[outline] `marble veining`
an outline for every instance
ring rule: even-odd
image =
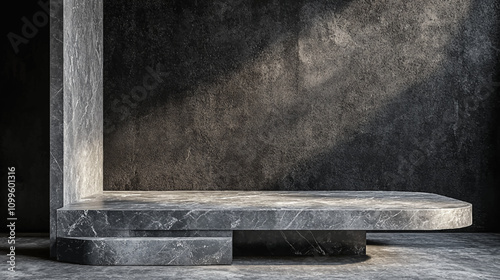
[[[213,191],[205,192],[173,191],[171,192],[105,192],[64,207],[58,210],[58,236],[113,236],[113,232],[125,230],[434,230],[460,228],[472,225],[472,204],[438,195],[425,193],[391,192],[266,192]]]
[[[102,191],[103,185],[103,69],[103,0],[69,0],[64,2],[63,10],[64,14],[63,66],[64,72],[63,90],[64,94],[63,118],[64,132],[64,172],[63,181],[64,191],[63,196],[65,205],[78,201],[82,197],[88,196]]]
[[[50,85],[51,89],[50,104],[50,164],[51,256],[55,258],[57,223],[57,216],[56,209],[77,201],[82,197],[88,196],[102,191],[103,139],[103,80],[102,76],[103,70],[103,5],[102,0],[50,0],[50,44],[51,48]]]
[[[50,0],[50,176],[50,224],[51,256],[55,257],[56,248],[57,216],[56,210],[63,206],[63,170],[64,164],[63,145],[64,141],[63,134],[63,104],[64,100],[63,83],[63,0]]]
[[[108,191],[84,198],[78,202],[65,206],[60,210],[129,210],[202,209],[208,209],[212,210],[221,209],[275,210],[338,209],[354,209],[373,210],[377,209],[392,210],[420,210],[468,208],[472,204],[443,196],[429,193],[385,191],[120,191]]]
[[[230,237],[197,237],[183,238],[179,237],[169,238],[108,238],[58,238],[58,251],[57,258],[61,261],[92,265],[198,265],[221,264],[230,264],[232,260],[232,245]]]

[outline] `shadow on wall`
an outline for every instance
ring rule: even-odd
[[[433,192],[472,202],[475,208],[475,230],[498,228],[494,213],[499,212],[496,202],[500,197],[498,172],[499,160],[495,156],[495,131],[498,126],[498,78],[491,75],[498,70],[498,4],[493,0],[472,1],[464,0],[407,3],[399,1],[307,1],[291,4],[280,1],[167,2],[148,0],[144,6],[128,1],[115,1],[105,4],[105,73],[105,114],[108,130],[105,136],[105,190],[171,190],[178,189],[209,190],[397,190]]]
[[[177,170],[183,169],[181,177],[192,176],[198,173],[193,167],[186,169],[183,164],[192,165],[194,161],[204,165],[194,167],[205,171],[198,175],[202,181],[207,171],[216,175],[221,181],[233,176],[241,171],[230,166],[242,157],[239,147],[247,144],[241,140],[249,139],[249,152],[255,155],[257,147],[271,135],[262,135],[262,126],[283,117],[289,120],[299,120],[299,114],[307,112],[308,108],[297,100],[299,84],[297,39],[300,24],[299,10],[302,5],[297,2],[292,5],[284,1],[216,1],[211,3],[199,1],[158,1],[150,0],[145,2],[123,1],[109,1],[105,3],[105,62],[104,66],[105,90],[105,170],[107,181],[104,186],[114,185],[119,188],[140,188],[145,185],[157,185],[148,183],[142,177],[144,171],[136,169],[142,160],[150,162],[144,168],[149,173],[164,174],[155,179],[166,183],[165,172],[176,173],[170,167],[176,165]],[[351,1],[337,1],[326,8],[340,12]],[[286,99],[294,107],[285,112],[280,103]],[[214,165],[214,161],[220,162],[215,170],[209,171],[205,165]],[[198,183],[178,182],[184,188]],[[216,186],[211,181],[206,187]],[[192,159],[183,163],[181,159]],[[264,157],[260,151],[258,157]],[[230,161],[228,166],[223,161]],[[254,169],[262,168],[256,165]]]
[[[495,143],[495,136],[498,137],[498,118],[499,98],[498,59],[500,52],[498,47],[499,32],[493,21],[491,26],[485,25],[484,18],[496,18],[492,13],[488,15],[486,1],[476,2],[469,9],[468,16],[456,30],[455,38],[443,46],[446,55],[424,80],[397,94],[394,99],[389,99],[375,110],[363,115],[365,120],[360,121],[343,135],[345,140],[311,158],[301,161],[276,182],[276,189],[300,189],[319,190],[338,189],[361,190],[403,190],[433,192],[472,202],[475,209],[475,229],[499,229],[496,201],[500,198],[498,171],[500,165],[498,159],[498,147]],[[430,72],[429,65],[417,64],[412,66],[411,70]],[[338,82],[328,83],[328,87],[334,87]],[[498,13],[498,9],[489,12]],[[428,52],[425,59],[431,57]]]

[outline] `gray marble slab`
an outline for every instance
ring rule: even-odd
[[[122,230],[434,230],[460,228],[472,225],[472,204],[435,194],[402,192],[339,191],[329,192],[256,192],[232,191],[172,191],[170,192],[107,192],[84,199],[80,202],[68,205],[58,210],[58,236],[110,236],[111,231]]]
[[[133,230],[119,230],[111,232],[108,236],[119,237],[233,237],[232,231],[214,231],[198,230],[194,231],[186,230]]]
[[[58,238],[57,243],[57,257],[59,261],[71,262],[75,263],[91,265],[199,265],[222,264],[230,264],[232,260],[232,239],[229,237],[189,237],[191,238],[171,237],[113,238],[109,237],[103,238],[83,238]]]

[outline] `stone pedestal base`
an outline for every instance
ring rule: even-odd
[[[234,256],[255,256],[259,255],[282,256],[323,256],[346,255],[366,255],[366,231],[305,231],[233,231],[233,252]]]
[[[81,237],[77,238],[57,238],[57,260],[62,261],[90,265],[200,265],[223,264],[231,264],[232,260],[232,239],[228,237],[138,237],[131,238],[116,237]]]
[[[472,221],[471,204],[432,194],[396,192],[267,192],[211,191],[201,192],[177,191],[172,192],[108,192],[83,199],[79,202],[58,209],[57,240],[57,254],[59,260],[84,264],[101,265],[196,265],[231,264],[233,256],[311,256],[366,255],[366,230],[433,230],[458,228],[470,225]]]
[[[364,255],[366,251],[366,231],[219,231],[131,231],[121,233],[122,237],[62,237],[57,239],[57,259],[61,261],[91,265],[209,265],[232,264],[233,250],[235,256],[322,256],[345,255]]]

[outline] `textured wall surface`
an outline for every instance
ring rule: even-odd
[[[496,0],[409,1],[256,1],[229,0],[217,1],[117,1],[104,2],[104,123],[104,189],[109,190],[395,190],[433,192],[474,203],[475,230],[494,228],[498,223],[495,218],[500,212],[496,202],[500,199],[498,152],[494,136],[498,126],[498,85],[499,31],[499,8]]]
[[[64,170],[63,175],[64,191],[63,195],[64,205],[77,201],[81,198],[102,191],[103,141],[103,100],[102,96],[103,86],[103,58],[103,0],[69,0],[64,2],[64,45],[63,49],[64,81],[63,91],[64,95],[63,115],[64,123],[63,133],[64,137]]]

